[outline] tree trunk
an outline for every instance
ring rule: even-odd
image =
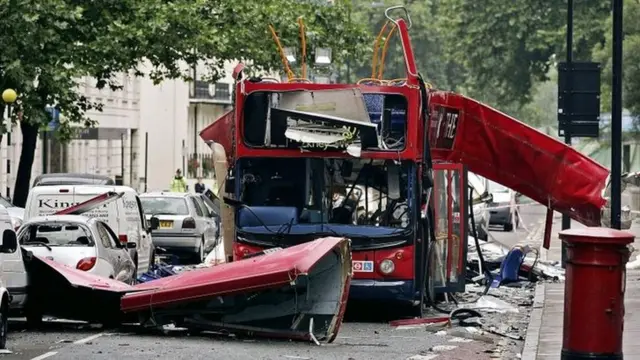
[[[19,207],[25,207],[26,201],[28,196],[30,185],[32,168],[34,160],[35,151],[38,138],[38,127],[27,122],[21,120],[20,125],[23,140],[19,164],[16,176],[16,182],[14,190],[13,203]]]

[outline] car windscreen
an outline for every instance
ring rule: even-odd
[[[20,243],[24,245],[41,245],[45,244],[49,246],[94,246],[94,242],[89,229],[85,226],[73,223],[38,223],[27,225],[20,233]]]
[[[140,198],[145,214],[152,215],[188,215],[189,213],[186,199],[181,197],[146,197],[140,197]]]

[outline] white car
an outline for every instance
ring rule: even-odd
[[[35,255],[49,259],[89,273],[131,284],[135,283],[135,265],[129,254],[129,248],[135,247],[135,243],[130,242],[125,245],[120,243],[114,231],[104,222],[95,218],[76,215],[52,215],[32,218],[23,224],[18,232],[18,240],[22,247]]]

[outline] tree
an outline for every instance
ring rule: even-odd
[[[412,25],[409,31],[418,68],[428,82],[440,89],[453,89],[455,85],[455,72],[451,72],[451,66],[444,58],[444,52],[441,33],[434,20],[438,17],[438,1],[413,1],[409,0],[404,2],[412,21]],[[352,16],[352,22],[367,24],[371,36],[368,38],[365,56],[357,58],[352,56],[352,71],[358,79],[371,77],[373,57],[373,45],[375,38],[387,21],[384,12],[385,8],[399,4],[397,0],[375,1],[375,6],[364,6],[356,7]],[[385,61],[383,75],[385,79],[404,78],[406,73],[401,42],[396,29],[390,39]],[[380,56],[392,24],[386,28],[385,33],[380,42]],[[398,10],[389,14],[395,18],[404,16],[403,12]]]
[[[640,25],[636,20],[640,14],[640,3],[636,0],[625,0],[623,5],[624,9],[623,18],[624,35],[623,46],[623,106],[628,109],[634,117],[640,116],[640,65]],[[606,112],[611,111],[611,102],[612,60],[612,18],[609,16],[604,25],[606,32],[606,41],[595,45],[593,49],[593,56],[595,60],[601,62],[603,67],[601,89],[602,96],[601,97],[602,109]],[[640,124],[634,124],[636,128],[640,128]]]
[[[501,0],[488,0],[480,2],[473,0],[451,0],[441,2],[441,14],[438,18],[439,26],[445,39],[447,55],[450,61],[460,64],[460,68],[464,71],[465,87],[472,97],[481,97],[487,93],[492,93],[496,106],[508,106],[514,103],[524,105],[531,100],[531,89],[535,81],[545,81],[551,64],[550,59],[552,55],[565,53],[566,15],[566,1],[542,1],[520,0],[506,2]],[[576,59],[589,60],[594,44],[604,41],[604,33],[603,24],[610,11],[610,0],[574,1],[574,55]]]
[[[200,62],[207,64],[211,80],[220,76],[226,60],[251,59],[255,69],[270,69],[279,66],[280,60],[267,29],[267,24],[273,23],[287,42],[291,41],[297,15],[303,15],[307,19],[310,46],[329,46],[335,49],[351,47],[356,53],[363,47],[358,45],[366,35],[357,24],[345,25],[344,17],[350,4],[344,1],[328,6],[307,1],[263,0],[259,5],[250,1],[210,0],[109,0],[88,2],[76,0],[0,0],[1,31],[0,44],[3,50],[0,54],[0,88],[15,88],[20,95],[17,104],[20,127],[24,137],[13,200],[16,205],[25,206],[38,133],[51,122],[44,106],[54,105],[67,120],[59,124],[55,135],[64,140],[72,136],[74,126],[93,126],[93,122],[85,113],[91,109],[101,109],[102,104],[91,102],[76,91],[76,80],[87,75],[94,77],[98,88],[108,86],[115,90],[121,86],[113,80],[116,73],[132,70],[139,76],[147,75],[157,83],[169,78],[189,78],[188,66]],[[146,61],[151,64],[151,69],[146,75],[139,65]],[[337,51],[333,61],[341,62],[345,55]]]

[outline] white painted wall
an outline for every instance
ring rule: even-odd
[[[142,155],[138,164],[138,177],[144,177],[144,132],[148,133],[149,142],[148,147],[149,151],[148,158],[148,190],[160,190],[167,189],[175,170],[182,167],[182,140],[186,139],[189,102],[189,84],[179,81],[167,81],[155,87],[149,80],[143,80],[140,104],[140,133],[138,151]]]

